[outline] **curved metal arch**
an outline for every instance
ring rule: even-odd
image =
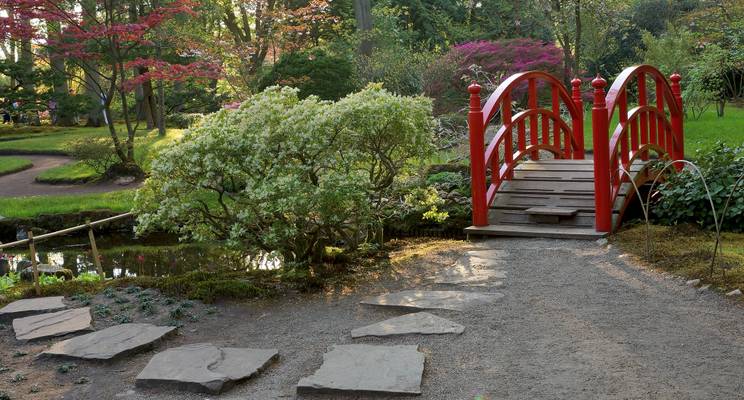
[[[628,127],[633,121],[641,116],[641,113],[647,112],[651,112],[658,116],[662,116],[666,128],[672,129],[672,125],[667,119],[665,114],[657,108],[653,106],[639,106],[630,110],[627,121],[621,122],[618,123],[612,136],[610,142],[610,157],[613,157],[617,152],[620,139],[623,134],[627,132]],[[672,141],[675,142],[676,138],[672,135]]]
[[[548,116],[552,120],[560,125],[561,132],[566,133],[571,133],[571,129],[565,121],[559,117],[556,117],[552,111],[544,108],[537,108],[522,111],[514,115],[510,124],[501,126],[494,137],[489,144],[485,153],[485,161],[487,166],[492,160],[495,152],[503,140],[508,128],[510,133],[513,126],[531,116],[538,115]],[[571,140],[572,147],[577,146],[572,135],[569,135]],[[517,162],[517,157],[513,159]]]
[[[632,155],[629,159],[627,165],[631,166],[634,162],[637,159],[644,153],[651,151],[655,152],[661,159],[667,158],[670,154],[663,148],[655,144],[646,144],[638,148],[640,149]],[[619,194],[620,187],[622,184],[622,178],[617,182],[611,182],[611,199],[616,199]],[[646,163],[646,165],[639,173],[646,170],[651,163]]]
[[[500,84],[494,92],[489,97],[483,108],[483,115],[484,117],[483,124],[485,128],[498,110],[505,96],[511,94],[512,89],[522,82],[533,78],[554,84],[558,89],[559,96],[563,102],[567,107],[572,118],[577,118],[579,114],[568,91],[566,89],[561,81],[553,75],[543,71],[527,71],[512,75]]]
[[[650,65],[644,64],[632,66],[625,69],[619,74],[608,91],[605,98],[608,111],[608,120],[612,120],[613,113],[617,105],[617,101],[621,94],[626,88],[629,83],[641,73],[648,74],[648,75],[661,80],[666,107],[668,107],[671,115],[676,116],[681,115],[681,111],[675,99],[667,78],[656,68]]]

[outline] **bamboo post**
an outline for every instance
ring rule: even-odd
[[[104,278],[101,262],[95,239],[94,232],[89,220],[87,220],[86,224],[88,228],[88,235],[90,240],[92,256],[93,258],[95,267],[98,274],[101,278]]]
[[[32,231],[28,229],[27,235],[29,242],[30,256],[32,265],[34,286],[35,286],[35,291],[37,296],[41,296],[41,290],[39,280],[39,275],[37,262],[36,257],[36,252],[34,240]]]

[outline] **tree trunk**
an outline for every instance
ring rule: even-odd
[[[35,88],[35,83],[32,78],[34,71],[34,60],[31,39],[22,39],[20,47],[20,55],[18,64],[24,70],[24,81],[22,86],[25,94],[35,94],[36,86]],[[38,125],[40,124],[38,112],[26,113],[30,116],[28,123],[32,125]],[[22,22],[30,27],[30,21]]]
[[[580,63],[582,31],[581,14],[581,0],[574,0],[575,35],[574,50],[573,65],[572,76],[567,76],[566,79],[570,81],[573,77],[578,77],[579,73]]]
[[[98,71],[98,64],[96,60],[88,60],[85,66],[83,66],[84,78],[84,91],[90,100],[91,107],[87,114],[85,127],[101,127],[105,122],[104,114],[107,111],[102,107],[103,95],[103,90],[100,86],[99,78],[94,71]],[[96,13],[96,0],[81,0],[80,4],[83,11],[83,25],[93,24]]]
[[[56,105],[56,109],[50,109],[49,112],[54,124],[60,126],[72,126],[76,125],[75,120],[75,116],[64,107],[60,108],[61,103],[69,96],[69,88],[65,71],[65,59],[61,54],[57,54],[51,46],[48,53],[49,59],[49,63],[51,67],[54,78],[53,90],[55,95],[52,99]],[[54,38],[60,34],[60,24],[56,21],[47,21],[48,35],[50,39]]]
[[[373,27],[373,22],[372,18],[370,0],[354,0],[354,5],[355,17],[357,24],[357,30],[361,36],[361,40],[359,50],[360,54],[368,57],[372,55],[373,45],[372,41],[368,36]]]

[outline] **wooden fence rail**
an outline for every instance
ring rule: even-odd
[[[37,254],[35,244],[41,241],[55,237],[87,229],[90,242],[93,261],[98,274],[103,277],[103,271],[95,239],[93,228],[97,226],[133,216],[132,212],[119,215],[68,228],[53,232],[35,236],[30,229],[27,233],[27,239],[20,240],[4,244],[0,242],[0,250],[25,245],[29,245],[30,256],[33,272],[33,277],[36,294],[41,296],[37,259]]]

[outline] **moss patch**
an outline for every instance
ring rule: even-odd
[[[723,254],[716,257],[716,263],[712,277],[710,273],[711,260],[715,241],[715,234],[691,225],[665,226],[652,226],[650,228],[650,259],[647,260],[653,268],[673,273],[689,279],[701,279],[704,283],[713,285],[725,291],[740,288],[744,289],[744,234],[722,233],[722,244]],[[641,224],[629,227],[612,236],[612,242],[617,244],[619,248],[640,258],[646,260],[647,237],[645,225]]]

